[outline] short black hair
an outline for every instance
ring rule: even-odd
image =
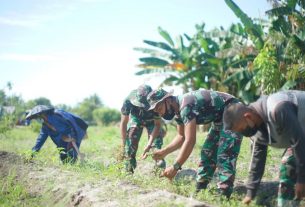
[[[223,119],[224,129],[227,130],[232,130],[232,129],[234,126],[234,124],[241,120],[242,116],[243,118],[244,113],[251,111],[251,109],[246,105],[240,102],[236,103],[233,103],[224,108]]]

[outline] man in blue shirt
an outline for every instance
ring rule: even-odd
[[[79,149],[82,139],[86,136],[86,132],[88,125],[79,117],[73,114],[47,106],[43,105],[36,106],[27,114],[26,119],[30,120],[33,119],[37,119],[41,121],[42,125],[40,132],[35,145],[32,149],[34,153],[39,151],[42,147],[49,135],[50,136],[55,145],[60,149],[60,158],[63,163],[69,162],[73,163],[76,161],[78,154],[81,156]]]

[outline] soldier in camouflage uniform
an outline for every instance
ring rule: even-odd
[[[278,207],[295,207],[299,206],[300,202],[300,199],[296,199],[295,190],[295,185],[297,182],[297,173],[296,161],[295,157],[293,153],[293,148],[287,148],[286,152],[282,158],[280,168],[279,182],[278,197]]]
[[[147,85],[141,85],[135,90],[133,90],[125,100],[121,109],[121,122],[120,126],[122,141],[122,145],[125,149],[125,155],[127,158],[125,163],[127,171],[133,173],[137,165],[136,159],[136,155],[138,148],[138,144],[143,131],[144,126],[146,128],[149,136],[149,140],[147,145],[144,151],[147,152],[153,147],[161,149],[163,142],[163,138],[165,135],[165,131],[162,127],[161,117],[156,113],[152,111],[147,111],[149,105],[146,99],[148,93],[152,91],[151,87]],[[163,160],[157,163],[159,168],[165,168],[165,161]]]
[[[159,89],[152,92],[148,95],[147,99],[151,106],[149,110],[153,110],[167,120],[175,119],[178,125],[177,128],[178,133],[175,139],[166,147],[153,153],[153,158],[157,160],[162,159],[168,154],[176,150],[181,147],[180,152],[173,166],[167,167],[162,174],[170,179],[172,179],[190,155],[196,142],[196,125],[203,124],[212,123],[210,130],[201,150],[201,157],[197,174],[197,183],[196,188],[198,193],[201,189],[205,189],[212,178],[217,166],[219,175],[218,189],[220,194],[230,197],[233,189],[233,184],[235,177],[236,163],[239,152],[242,139],[242,135],[228,131],[223,131],[222,116],[224,108],[229,104],[233,102],[239,102],[236,98],[229,94],[207,90],[200,90],[192,92],[179,96],[173,96],[171,91],[169,93],[162,89]]]

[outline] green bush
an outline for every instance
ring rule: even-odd
[[[10,115],[4,115],[0,117],[0,134],[4,134],[8,131],[12,129],[14,125],[14,117]]]
[[[118,110],[104,107],[103,108],[99,108],[94,110],[93,112],[93,116],[96,123],[101,125],[105,125],[106,126],[112,123],[116,123],[116,122],[120,121],[120,112]]]
[[[32,131],[37,133],[41,131],[40,130],[42,126],[43,125],[35,120],[31,120],[31,122],[30,127]]]

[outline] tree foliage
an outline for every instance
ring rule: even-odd
[[[262,93],[267,94],[273,93],[280,89],[283,84],[285,80],[285,79],[279,68],[278,60],[276,54],[276,50],[273,45],[268,45],[266,44],[255,59],[254,62],[254,67],[258,70],[254,78],[254,81],[257,86],[262,88],[261,89]]]
[[[94,110],[93,112],[93,116],[96,123],[102,125],[106,125],[106,126],[110,124],[119,122],[120,120],[121,115],[119,111],[115,109],[113,109],[106,107],[102,107],[104,108],[99,108]]]
[[[160,27],[157,29],[165,42],[158,42],[150,40],[144,40],[144,43],[153,48],[135,48],[139,51],[149,56],[138,59],[143,63],[138,65],[141,70],[136,75],[141,75],[155,73],[162,74],[166,77],[161,85],[178,85],[182,87],[184,92],[201,88],[211,89],[228,92],[242,99],[246,102],[250,102],[258,98],[261,93],[268,94],[283,89],[305,89],[305,7],[304,0],[272,0],[273,8],[267,12],[269,20],[253,19],[249,16],[232,0],[224,0],[227,5],[241,21],[241,23],[234,24],[228,29],[221,28],[216,28],[210,31],[205,31],[205,24],[199,24],[195,26],[197,32],[193,35],[180,35],[174,40],[168,32]]]
[[[101,100],[97,94],[94,94],[86,98],[76,106],[73,110],[74,112],[85,120],[90,124],[96,124],[93,117],[93,111],[103,106],[103,104]]]

